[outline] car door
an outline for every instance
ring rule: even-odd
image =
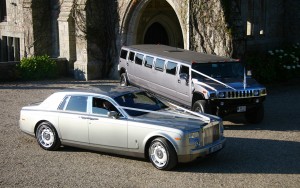
[[[177,99],[180,103],[190,105],[191,103],[191,92],[190,69],[189,67],[184,65],[180,65],[180,67],[177,78],[176,83]]]
[[[88,135],[88,124],[87,103],[88,97],[86,96],[69,96],[65,98],[63,103],[61,104],[66,104],[60,107],[62,111],[59,115],[59,128],[61,135],[62,140],[74,142],[84,143],[88,143],[89,142]]]
[[[118,118],[109,117],[108,114],[109,111],[118,111],[112,103],[108,99],[104,99],[99,97],[92,97],[92,108],[88,128],[89,126],[89,140],[90,144],[94,144],[99,145],[110,147],[127,148],[127,119],[123,118],[122,116]],[[106,104],[109,103],[109,105]]]

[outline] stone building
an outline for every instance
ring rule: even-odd
[[[300,41],[299,35],[300,27],[300,0],[213,0],[209,1],[201,0],[118,0],[114,1],[80,0],[0,0],[0,40],[1,50],[0,62],[9,62],[18,61],[22,58],[34,55],[48,55],[55,58],[65,58],[68,62],[68,70],[76,79],[87,80],[111,77],[118,77],[116,68],[119,50],[122,45],[141,44],[147,43],[158,44],[164,44],[207,53],[241,58],[248,52],[260,52],[280,47],[285,44],[291,44]]]

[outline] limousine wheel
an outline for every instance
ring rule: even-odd
[[[177,157],[176,152],[171,144],[164,138],[155,138],[151,143],[149,147],[149,158],[151,162],[157,169],[162,170],[169,170],[173,168],[177,165]]]
[[[250,123],[259,123],[263,120],[264,116],[264,107],[262,103],[260,106],[259,104],[259,106],[252,109],[246,112],[245,115],[246,120]]]
[[[120,77],[120,85],[123,86],[127,86],[130,84],[128,82],[126,73],[122,73]]]
[[[210,107],[209,106],[205,100],[200,100],[196,101],[193,105],[192,110],[196,112],[205,113],[211,113]]]
[[[55,129],[50,123],[44,122],[38,126],[38,127],[36,131],[36,138],[38,143],[43,149],[48,150],[57,150],[60,146],[61,144],[57,133]]]

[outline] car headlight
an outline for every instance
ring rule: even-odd
[[[219,92],[218,95],[219,98],[225,98],[225,92]]]
[[[188,134],[189,142],[191,144],[193,144],[197,146],[201,143],[200,142],[199,132],[197,131],[198,132],[193,132]]]
[[[199,132],[198,131],[196,132],[189,133],[189,138],[199,138]]]
[[[254,96],[259,96],[260,92],[259,90],[254,90]]]

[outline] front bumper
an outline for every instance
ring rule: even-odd
[[[233,99],[218,99],[210,100],[209,102],[211,106],[212,110],[213,113],[220,116],[228,115],[229,114],[240,113],[238,110],[239,107],[245,106],[246,111],[242,111],[245,112],[254,108],[261,105],[264,102],[265,98],[266,97],[253,97],[253,98]]]
[[[184,163],[193,161],[197,159],[197,158],[204,157],[210,154],[217,152],[221,150],[225,147],[226,139],[225,137],[221,137],[223,138],[219,140],[218,141],[211,144],[207,145],[203,147],[198,148],[190,150],[190,154],[183,155],[179,155],[178,158],[178,162]]]

